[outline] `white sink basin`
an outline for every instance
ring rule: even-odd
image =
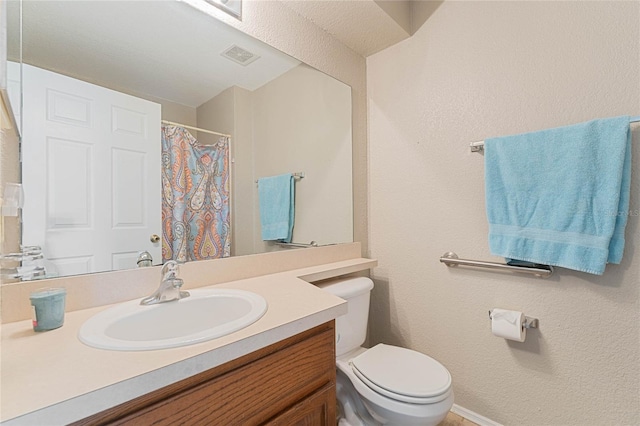
[[[161,349],[189,345],[213,339],[232,333],[248,326],[263,316],[267,309],[267,302],[262,296],[248,291],[229,289],[198,289],[189,291],[192,296],[176,301],[147,306],[141,306],[139,300],[129,301],[105,310],[88,319],[82,326],[79,332],[79,339],[84,343],[95,348],[125,351]]]

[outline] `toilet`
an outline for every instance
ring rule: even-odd
[[[366,337],[370,295],[374,283],[369,279],[361,276],[329,280],[318,284],[319,288],[348,301],[348,313],[336,319],[336,363],[337,369],[336,388],[340,426],[407,425],[435,426],[444,419],[451,408],[454,400],[451,375],[442,364],[426,355],[416,351],[391,345],[379,344],[369,349],[361,347]]]

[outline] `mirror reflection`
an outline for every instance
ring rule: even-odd
[[[42,247],[48,276],[61,276],[155,265],[170,259],[188,261],[257,253],[313,243],[320,245],[353,241],[351,166],[351,94],[348,86],[178,1],[27,1],[23,1],[22,87],[22,183],[25,197],[22,212],[22,245]],[[9,67],[19,74],[21,65],[9,54]]]

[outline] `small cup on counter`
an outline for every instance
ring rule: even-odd
[[[30,294],[30,299],[33,311],[33,327],[34,331],[43,331],[52,330],[61,327],[64,322],[66,291],[64,288],[42,288]]]

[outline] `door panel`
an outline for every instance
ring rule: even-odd
[[[160,242],[152,243],[149,238],[153,234],[161,235],[161,180],[160,105],[32,66],[24,65],[23,72],[24,89],[23,180],[25,193],[23,245],[42,245],[45,254],[59,269],[59,275],[105,271],[135,267],[137,252],[148,250],[158,264],[162,260]]]

